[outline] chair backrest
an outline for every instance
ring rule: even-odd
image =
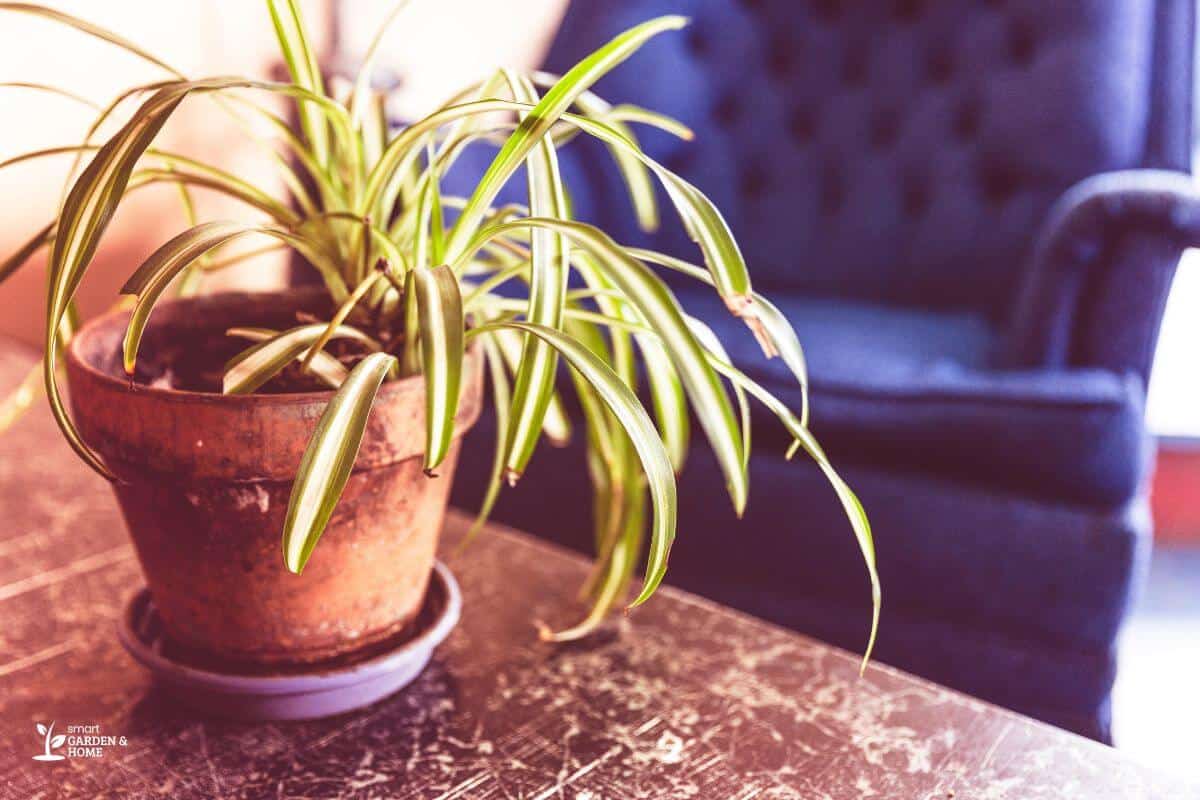
[[[714,197],[738,236],[758,285],[890,303],[976,310],[998,320],[1008,313],[1032,239],[1050,204],[1072,183],[1099,172],[1141,166],[1189,168],[1193,0],[727,0],[573,0],[548,58],[547,69],[561,71],[621,30],[660,13],[685,13],[693,19],[689,29],[654,40],[596,88],[606,99],[642,105],[674,115],[695,129],[697,140],[686,144],[649,130],[641,137],[649,152]],[[601,181],[600,190],[582,194],[578,216],[604,223],[620,240],[641,241],[614,172],[587,166],[589,179]],[[693,253],[679,225],[667,224],[649,243],[679,253]]]

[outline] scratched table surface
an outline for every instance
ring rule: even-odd
[[[120,648],[113,630],[122,603],[142,581],[110,489],[73,458],[40,402],[0,442],[0,798],[41,798],[561,798],[565,800],[708,798],[1190,798],[1200,793],[1135,765],[1115,751],[876,664],[860,679],[854,656],[669,588],[637,613],[586,643],[558,647],[537,642],[531,620],[565,623],[587,562],[524,535],[494,526],[453,566],[465,593],[464,619],[420,678],[404,691],[360,712],[313,722],[254,724],[205,719],[172,707]],[[56,734],[101,736],[101,746],[54,761],[40,761],[46,738],[35,726],[53,722]],[[8,393],[32,362],[29,353],[0,341],[0,390]],[[452,513],[445,538],[461,536],[466,518]]]

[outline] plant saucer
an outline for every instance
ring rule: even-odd
[[[117,627],[120,641],[133,658],[151,671],[155,683],[181,704],[207,715],[257,721],[314,719],[356,710],[382,699],[411,683],[427,665],[435,647],[445,639],[461,617],[461,594],[457,583],[445,564],[436,563],[415,630],[406,632],[401,639],[363,660],[317,664],[268,673],[225,672],[184,659],[167,639],[147,587],[139,590],[127,602]]]

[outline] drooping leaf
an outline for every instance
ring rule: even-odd
[[[331,388],[339,388],[350,372],[335,357],[324,351],[317,351],[309,366],[311,373]],[[228,336],[242,338],[258,343],[264,343],[280,335],[281,331],[265,328],[253,328],[241,327],[226,330]],[[226,364],[227,370],[256,353],[259,348],[255,345],[241,352]]]
[[[733,388],[738,406],[741,423],[743,448],[742,469],[748,475],[751,452],[751,412],[746,393],[740,384],[734,381]],[[727,352],[715,333],[705,322],[686,314],[685,320],[705,349],[723,363],[732,363]]]
[[[487,487],[475,520],[457,548],[460,552],[472,542],[489,518],[502,487],[505,457],[504,449],[509,422],[508,417],[511,398],[511,388],[502,353],[496,344],[494,336],[484,336],[481,343],[490,378],[497,430],[493,463]]]
[[[508,139],[479,182],[451,231],[447,245],[448,260],[456,260],[470,240],[488,208],[504,184],[534,147],[551,129],[577,98],[603,76],[632,55],[648,40],[661,32],[682,28],[687,20],[679,16],[664,16],[645,22],[624,32],[576,64],[549,90]]]
[[[713,367],[750,393],[781,421],[794,438],[794,442],[787,455],[789,459],[798,448],[802,448],[817,464],[834,490],[850,523],[867,569],[872,591],[873,610],[870,633],[862,664],[864,671],[873,650],[877,635],[881,606],[881,585],[877,570],[873,536],[869,520],[860,500],[838,474],[817,441],[790,409],[764,388],[723,359],[710,353],[709,360]]]
[[[299,359],[327,330],[327,325],[319,323],[299,326],[277,334],[244,351],[226,364],[222,389],[225,394],[247,394],[265,384],[293,361]],[[379,344],[358,329],[347,326],[338,326],[331,337],[356,341],[371,350],[380,350]],[[244,329],[231,329],[231,335],[244,334]]]
[[[515,374],[508,440],[506,444],[506,478],[513,484],[532,456],[551,401],[557,359],[554,349],[537,337],[528,336]],[[532,231],[529,303],[527,321],[552,328],[560,328],[565,302],[570,254],[567,239],[549,228]],[[535,146],[527,162],[528,192],[530,208],[535,215],[563,218],[567,216],[567,204],[555,149],[549,138],[542,138]],[[537,95],[530,81],[504,69],[503,74],[515,98],[523,102],[536,103]]]
[[[783,313],[763,295],[755,292],[752,296],[760,320],[770,336],[783,361],[796,378],[802,392],[800,418],[802,425],[807,426],[809,409],[807,365],[803,350],[794,329]],[[707,270],[677,258],[653,251],[637,248],[627,248],[628,253],[639,260],[663,266],[709,284],[713,286],[713,278]]]
[[[731,499],[738,514],[744,510],[748,488],[741,465],[743,452],[740,431],[727,394],[716,374],[707,362],[704,351],[685,322],[677,300],[667,287],[643,264],[630,256],[606,234],[592,226],[579,222],[531,217],[488,227],[478,235],[465,252],[472,252],[487,239],[526,227],[546,227],[561,233],[592,253],[605,269],[605,277],[628,299],[644,322],[658,333],[664,347],[672,360],[725,476]]]
[[[83,441],[68,414],[57,383],[57,365],[60,326],[99,242],[125,192],[135,166],[174,111],[188,94],[218,92],[238,88],[248,88],[295,96],[310,96],[307,92],[295,86],[234,78],[214,78],[197,81],[175,81],[164,84],[151,95],[123,127],[103,145],[73,186],[63,205],[51,255],[45,338],[44,381],[52,413],[68,443],[87,464],[110,481],[114,475]],[[315,101],[332,107],[331,116],[345,115],[344,109],[325,98],[313,96]]]
[[[651,596],[665,575],[668,557],[675,534],[677,507],[676,485],[671,461],[649,415],[633,392],[610,367],[589,348],[561,331],[534,324],[515,321],[489,324],[473,330],[483,333],[499,328],[510,328],[535,335],[555,348],[573,369],[578,371],[599,396],[624,429],[636,451],[648,482],[653,509],[652,535],[643,590],[631,606],[639,605]]]
[[[127,281],[120,292],[138,296],[123,342],[123,364],[127,373],[133,374],[140,342],[155,306],[175,278],[206,253],[245,236],[254,234],[270,236],[285,241],[303,252],[315,252],[316,248],[304,239],[285,230],[267,226],[218,221],[201,224],[176,236],[153,253]]]
[[[426,448],[424,466],[425,472],[433,477],[433,471],[446,457],[451,445],[460,392],[464,351],[464,319],[457,279],[451,268],[443,265],[433,268],[418,266],[411,272],[418,312],[423,373],[426,387]]]
[[[593,599],[592,607],[587,616],[576,625],[561,631],[553,631],[542,625],[539,637],[546,641],[567,642],[582,639],[596,630],[610,611],[625,596],[634,573],[644,537],[645,521],[646,489],[640,475],[631,472],[627,463],[622,474],[627,476],[633,474],[637,478],[613,496],[618,505],[616,517],[610,524],[614,533],[612,545],[597,564],[600,570],[590,593]]]
[[[557,392],[553,392],[543,421],[542,432],[554,446],[562,447],[569,443],[571,432],[570,416],[565,409],[561,398]],[[498,331],[488,339],[499,351],[504,363],[514,376],[518,371],[524,349],[524,336],[512,330]],[[521,310],[519,300],[514,304],[513,309]],[[511,400],[511,390],[509,394]]]
[[[17,251],[0,262],[0,283],[2,283],[24,265],[32,255],[42,248],[52,244],[56,227],[56,223],[50,223],[39,231],[22,245]]]
[[[395,363],[395,357],[385,353],[372,353],[356,366],[326,408],[304,453],[291,494],[283,534],[283,556],[286,567],[294,573],[301,573],[329,520],[350,475],[360,447],[372,405],[384,378]]]

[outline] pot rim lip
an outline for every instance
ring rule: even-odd
[[[222,393],[170,388],[135,382],[131,379],[114,376],[94,365],[79,351],[86,336],[95,334],[101,326],[113,324],[120,318],[131,316],[131,309],[111,309],[85,322],[70,340],[66,352],[68,365],[76,368],[115,393],[148,395],[167,402],[191,402],[244,404],[297,404],[327,403],[337,390],[329,389],[314,391],[259,394],[255,393],[232,395]],[[292,294],[296,289],[267,291],[225,291],[189,298],[175,298],[164,301],[169,304],[186,303],[197,298],[212,299],[224,296],[245,298],[260,295],[264,297]],[[423,384],[423,374],[419,373],[392,380],[385,380],[380,390],[379,395],[390,395]],[[465,358],[478,352],[479,344],[474,341],[467,343]]]

